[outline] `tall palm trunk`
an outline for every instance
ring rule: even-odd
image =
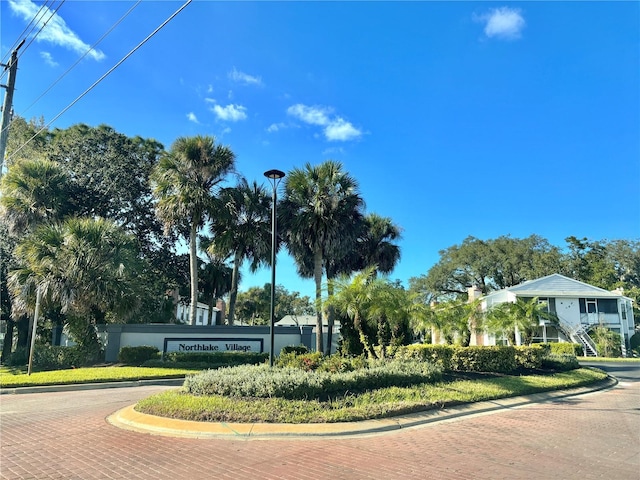
[[[319,248],[314,254],[314,269],[315,291],[315,296],[317,316],[316,333],[316,351],[321,353],[324,351],[323,346],[323,332],[322,309],[322,292],[321,288],[322,280],[322,254]]]
[[[332,344],[333,341],[332,334],[334,326],[335,313],[335,309],[331,304],[327,308],[328,330],[327,335],[327,339],[326,354],[329,355],[331,354]],[[327,296],[330,297],[332,296],[334,291],[332,283],[328,278],[327,292]]]
[[[191,226],[189,242],[190,242],[190,270],[191,284],[190,311],[189,315],[190,325],[196,325],[196,321],[198,297],[198,273],[197,250],[197,225],[195,221],[193,221]]]
[[[228,319],[228,324],[232,326],[234,322],[235,308],[238,290],[238,285],[239,267],[242,261],[242,256],[240,252],[236,252],[234,257],[234,261],[232,275],[232,279],[229,302]]]

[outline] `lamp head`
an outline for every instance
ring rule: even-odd
[[[285,173],[281,171],[276,169],[272,169],[265,172],[264,171],[264,176],[272,180],[278,180],[284,177]]]

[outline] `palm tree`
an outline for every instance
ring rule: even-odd
[[[377,300],[376,294],[382,287],[383,280],[374,277],[374,268],[369,268],[357,274],[351,278],[344,275],[330,281],[333,287],[334,293],[328,299],[326,303],[332,307],[338,312],[352,321],[354,329],[358,332],[360,340],[369,356],[376,358],[376,353],[373,347],[373,342],[366,327],[369,316]]]
[[[69,199],[72,195],[69,179],[62,169],[57,163],[41,159],[23,160],[16,162],[2,179],[0,186],[0,212],[7,222],[11,234],[23,234],[38,224],[56,222],[69,213],[70,209]]]
[[[219,253],[212,250],[212,238],[203,235],[199,237],[199,245],[201,250],[207,258],[208,262],[201,265],[200,285],[200,289],[205,297],[209,298],[209,307],[207,324],[212,324],[213,310],[217,299],[229,293],[231,289],[233,268],[227,265],[232,252]]]
[[[215,189],[225,180],[226,176],[234,171],[235,155],[228,147],[215,144],[215,139],[210,136],[196,136],[194,137],[181,137],[176,140],[168,153],[163,154],[152,174],[153,192],[158,200],[157,215],[164,222],[166,234],[173,228],[177,228],[180,234],[189,239],[190,271],[191,282],[190,299],[190,324],[195,325],[198,293],[197,233],[207,219],[209,212],[213,211]]]
[[[97,344],[94,329],[88,329],[87,319],[103,320],[108,312],[117,320],[123,321],[130,317],[139,306],[140,295],[138,277],[143,268],[134,239],[111,221],[100,219],[86,219],[70,218],[58,224],[40,226],[17,246],[16,253],[23,262],[23,266],[10,272],[8,282],[13,302],[12,307],[14,314],[22,314],[33,311],[36,291],[40,289],[45,305],[57,305],[80,334],[76,338],[79,344]]]
[[[554,313],[549,312],[547,304],[538,300],[538,296],[530,299],[517,298],[515,302],[507,302],[496,305],[487,312],[486,319],[487,328],[490,332],[500,334],[505,334],[512,345],[516,345],[516,331],[520,332],[522,343],[529,345],[532,341],[534,333],[540,323],[541,319],[557,322],[557,317]]]
[[[346,227],[353,224],[354,218],[361,216],[364,202],[358,191],[357,181],[345,172],[339,162],[329,160],[317,166],[312,166],[307,163],[303,169],[296,168],[289,173],[284,184],[285,193],[279,209],[280,214],[279,224],[288,249],[298,264],[300,273],[304,271],[304,257],[311,257],[313,261],[313,276],[315,283],[315,295],[317,318],[316,350],[323,353],[322,296],[322,279],[327,260],[338,245],[344,245],[347,238],[354,234]]]
[[[21,158],[13,163],[0,183],[0,215],[8,242],[17,243],[38,225],[59,221],[71,212],[70,199],[74,197],[69,178],[57,163],[46,160]],[[25,314],[18,318],[7,317],[7,330],[4,343],[3,357],[11,353],[14,328],[24,324],[26,328],[19,328],[18,346],[24,346],[28,341],[28,332],[32,330],[26,327],[28,320]],[[8,291],[6,271],[10,262],[18,264],[19,260],[11,249],[3,260],[3,273],[0,277],[1,291]],[[6,310],[11,310],[11,296],[6,295],[4,303]],[[23,331],[27,335],[20,335]]]
[[[264,187],[254,182],[250,184],[243,177],[236,187],[223,189],[220,198],[222,207],[222,213],[212,218],[212,232],[214,236],[208,251],[212,254],[223,252],[232,252],[233,258],[233,270],[229,300],[228,323],[233,324],[235,313],[235,307],[238,289],[240,268],[246,258],[250,261],[250,271],[255,272],[261,264],[269,263],[271,250],[271,197]]]
[[[389,217],[384,217],[374,213],[364,216],[365,223],[362,235],[358,240],[359,254],[363,263],[362,268],[371,266],[375,266],[376,272],[387,274],[393,270],[400,259],[400,247],[392,242],[401,239],[399,227],[395,225]]]

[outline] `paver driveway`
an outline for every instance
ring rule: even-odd
[[[384,434],[350,438],[328,439],[247,440],[172,438],[122,430],[107,423],[105,419],[115,411],[167,387],[146,387],[0,396],[0,478],[7,479],[147,479],[262,478],[283,479],[408,479],[577,479],[640,480],[640,381],[635,374],[625,378],[613,389],[484,415],[472,416]]]

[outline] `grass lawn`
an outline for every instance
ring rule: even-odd
[[[151,379],[158,378],[180,378],[198,371],[193,369],[169,368],[156,368],[121,366],[107,366],[103,367],[81,368],[74,369],[34,372],[28,376],[25,369],[19,369],[4,367],[0,367],[0,388],[12,388],[26,386],[61,385],[68,384],[93,383]]]
[[[462,375],[450,376],[447,381],[404,387],[383,388],[358,395],[350,394],[326,401],[310,400],[285,400],[281,398],[236,398],[213,395],[207,396],[196,396],[183,393],[180,389],[171,390],[144,399],[135,406],[137,411],[160,416],[189,420],[215,422],[313,423],[345,422],[387,417],[458,404],[490,400],[553,390],[573,388],[604,380],[608,375],[598,369],[582,368],[577,370],[547,375],[475,375],[469,379]]]
[[[579,362],[606,362],[629,363],[640,363],[640,358],[622,358],[600,357],[577,357]]]

